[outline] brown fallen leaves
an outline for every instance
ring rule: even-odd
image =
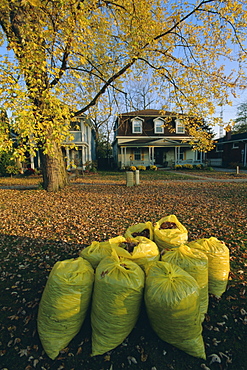
[[[107,185],[107,179],[99,176],[88,183],[85,179],[58,193],[53,194],[40,190],[16,190],[0,189],[0,286],[1,290],[0,313],[0,348],[1,368],[14,369],[83,369],[87,370],[134,368],[149,369],[183,369],[200,368],[202,361],[191,357],[160,340],[152,331],[143,312],[135,329],[122,345],[104,356],[90,357],[91,343],[89,317],[78,335],[54,363],[44,353],[37,334],[36,327],[38,304],[50,271],[56,261],[77,256],[80,250],[95,240],[101,241],[124,233],[127,227],[136,223],[150,221],[154,223],[166,215],[175,214],[189,232],[189,240],[213,236],[225,241],[230,250],[231,260],[231,271],[228,289],[220,300],[211,296],[209,311],[204,324],[203,334],[208,356],[216,354],[221,360],[221,369],[243,369],[247,361],[244,346],[247,325],[246,302],[246,287],[247,201],[247,183],[204,183],[181,181],[168,181],[158,180],[150,182],[142,179],[138,187],[126,187],[123,179],[117,183],[115,178]],[[210,364],[210,356],[205,366],[212,367],[218,364]]]

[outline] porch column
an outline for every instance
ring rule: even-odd
[[[67,170],[70,166],[70,162],[69,149],[70,148],[66,147],[66,164]]]
[[[152,147],[148,147],[149,151],[149,164],[152,165]]]
[[[247,164],[247,143],[245,143],[244,152],[244,159],[243,164],[245,168]]]
[[[91,128],[90,130],[89,126],[87,126],[88,134],[88,143],[87,141],[88,147],[87,145],[88,159],[90,161],[92,161],[92,147],[91,143],[92,143],[91,137],[92,133]]]
[[[154,147],[149,147],[149,164],[152,165],[154,164]]]
[[[37,163],[39,170],[41,166],[41,164],[40,153],[41,152],[37,151]]]
[[[35,168],[34,163],[34,158],[31,154],[30,157],[30,166],[33,170]]]
[[[124,165],[124,156],[123,151],[124,153],[124,149],[121,145],[120,149],[120,153],[121,167],[125,166]]]
[[[126,147],[122,148],[124,149],[124,166],[126,166],[126,156],[127,148]]]
[[[175,149],[175,156],[174,154],[175,164],[177,164],[178,158],[178,149],[180,148],[175,146],[174,151]]]

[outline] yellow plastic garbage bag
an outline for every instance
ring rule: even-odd
[[[114,251],[112,256],[106,257],[101,261],[96,270],[91,313],[92,337],[92,356],[100,355],[115,348],[123,342],[133,329],[137,321],[143,296],[144,280],[144,272],[137,264],[129,260],[119,258]]]
[[[56,358],[61,350],[66,347],[73,338],[79,331],[83,323],[90,302],[94,278],[94,271],[91,265],[85,260],[80,257],[77,258],[60,261],[55,264],[50,273],[39,305],[38,316],[38,332],[43,347],[48,356],[52,359]]]
[[[147,238],[153,240],[153,226],[151,222],[149,220],[148,222],[135,224],[128,227],[124,235],[126,239],[127,238],[131,238],[139,236],[142,236]]]
[[[130,259],[142,267],[148,262],[155,261],[160,259],[160,253],[158,248],[156,244],[151,240],[141,236],[138,236],[134,238],[128,238],[121,242],[117,247],[115,246],[114,248],[119,256],[128,259]]]
[[[112,254],[113,247],[118,246],[120,243],[125,241],[125,238],[122,236],[118,236],[102,242],[94,241],[93,241],[91,245],[82,250],[79,255],[85,259],[90,262],[94,269],[98,266],[99,263],[104,257],[109,256]]]
[[[219,297],[225,292],[227,286],[230,269],[230,263],[229,250],[223,241],[221,241],[214,237],[199,239],[193,242],[188,243],[188,246],[198,249],[202,251],[207,255],[208,259],[208,274],[209,284],[208,289],[209,293]]]
[[[162,261],[171,263],[176,264],[192,276],[197,282],[199,286],[200,291],[200,306],[201,316],[202,322],[208,309],[208,259],[205,253],[197,249],[191,248],[186,245],[182,245],[176,248],[173,248],[165,252],[165,253],[162,257]]]
[[[190,355],[205,359],[205,350],[202,335],[202,329],[200,316],[199,299],[199,287],[194,278],[178,266],[167,262],[159,261],[148,264],[146,271],[146,278],[144,298],[148,316],[152,327],[159,337],[163,340],[182,350]]]
[[[188,232],[186,228],[180,223],[175,215],[170,215],[165,217],[164,217],[155,223],[154,228],[154,240],[160,250],[172,248],[177,247],[182,244],[186,244],[188,237]]]

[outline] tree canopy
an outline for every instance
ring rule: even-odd
[[[246,79],[243,72],[246,61],[246,52],[244,46],[247,27],[247,5],[240,0],[205,0],[189,2],[170,0],[2,0],[0,6],[0,24],[2,29],[1,40],[7,43],[9,54],[3,55],[0,61],[0,104],[6,111],[11,111],[13,119],[13,130],[19,135],[20,141],[17,149],[19,156],[28,150],[32,153],[40,149],[46,162],[45,168],[60,167],[62,162],[54,163],[54,157],[59,157],[59,148],[67,137],[70,120],[74,117],[88,112],[100,99],[107,90],[121,95],[129,77],[135,78],[135,73],[150,73],[155,85],[159,87],[159,93],[166,103],[162,108],[188,114],[198,118],[213,117],[217,105],[230,103],[231,93],[235,94],[235,89],[246,87]],[[194,142],[202,149],[206,149],[210,146],[209,141],[198,128],[191,125],[191,134],[196,136]],[[11,143],[8,137],[8,128],[2,123],[0,129],[0,150],[7,148]],[[233,72],[224,68],[227,59],[232,61],[237,70]],[[65,181],[63,173],[61,182]],[[58,187],[63,187],[62,182]]]

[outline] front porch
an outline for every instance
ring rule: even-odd
[[[151,146],[145,147],[140,147],[120,146],[119,150],[118,161],[118,168],[124,168],[130,166],[143,166],[148,167],[152,165],[156,165],[157,167],[168,168],[174,167],[174,165],[181,164],[190,164],[194,165],[199,164],[203,164],[205,160],[205,153],[196,151],[192,151],[190,146],[183,145],[185,146],[176,146],[170,147],[166,146],[160,147]]]

